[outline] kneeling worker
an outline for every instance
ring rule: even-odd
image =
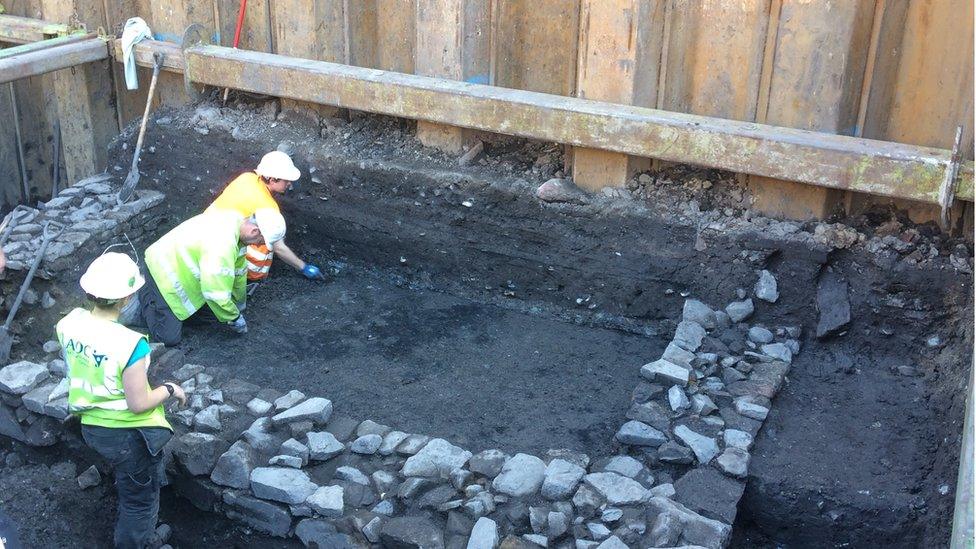
[[[234,211],[245,217],[252,216],[258,210],[266,208],[281,212],[273,194],[281,194],[288,190],[292,183],[300,178],[301,173],[286,153],[279,151],[271,151],[264,156],[254,171],[241,174],[230,183],[206,210],[208,212],[216,210]],[[306,278],[322,280],[324,277],[319,267],[305,262],[294,253],[281,239],[272,246],[261,243],[248,246],[246,257],[248,273],[248,282],[257,282],[267,277],[275,253],[286,263],[302,273]]]
[[[150,365],[150,348],[145,336],[121,325],[117,321],[121,307],[145,283],[135,262],[125,254],[108,252],[95,259],[81,278],[79,283],[95,306],[90,310],[76,308],[56,324],[56,333],[64,352],[69,381],[68,402],[70,413],[80,416],[84,441],[113,466],[118,496],[118,514],[114,536],[114,546],[124,548],[148,547],[156,527],[164,445],[172,436],[172,428],[166,419],[163,402],[174,397],[184,405],[187,397],[177,383],[165,383],[152,389],[148,382],[146,373]]]
[[[145,258],[148,273],[147,282],[139,293],[138,313],[153,339],[170,346],[178,344],[182,337],[182,323],[207,305],[217,321],[228,325],[239,334],[247,333],[247,325],[242,313],[246,297],[246,274],[243,246],[265,242],[272,246],[285,236],[285,222],[277,210],[263,209],[257,211],[253,218],[243,218],[235,212],[215,211],[198,215],[183,222],[146,249]],[[205,310],[200,312],[204,316],[208,316]]]

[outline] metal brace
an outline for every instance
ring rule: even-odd
[[[190,80],[189,57],[186,53],[189,48],[199,45],[208,45],[212,44],[209,31],[202,25],[195,23],[190,25],[185,29],[181,46],[185,67],[183,72],[184,86],[185,91],[190,98],[195,101],[200,101],[203,97],[203,89],[198,90]]]
[[[959,125],[956,130],[955,136],[950,158],[947,164],[943,180],[939,190],[939,204],[941,209],[940,224],[943,230],[948,230],[950,223],[950,211],[954,201],[956,186],[956,179],[962,159],[962,152],[961,147],[963,131],[963,126]]]

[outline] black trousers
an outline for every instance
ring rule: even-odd
[[[162,465],[163,447],[172,436],[172,432],[164,428],[111,428],[83,425],[82,432],[85,442],[112,465],[118,497],[118,513],[114,536],[114,547],[142,549],[148,546],[154,533],[158,517],[160,488],[163,477]]]
[[[146,282],[138,292],[139,306],[138,315],[146,327],[151,341],[158,341],[167,346],[175,346],[181,341],[183,324],[173,313],[160,292],[151,274],[144,269],[144,277]]]

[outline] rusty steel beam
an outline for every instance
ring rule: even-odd
[[[89,38],[79,41],[38,49],[30,49],[22,54],[0,57],[0,84],[23,78],[34,76],[90,62],[108,58],[108,52],[106,42],[99,38]]]
[[[14,56],[38,51],[58,46],[74,43],[88,39],[95,38],[94,34],[76,33],[10,47],[0,49],[0,60],[6,59]]]
[[[948,150],[829,134],[617,104],[419,76],[210,45],[194,45],[183,52],[188,79],[195,83],[231,88],[297,100],[615,152],[811,184],[819,186],[938,204],[939,188],[952,156]],[[973,162],[965,162],[956,181],[956,199],[973,201]],[[147,65],[154,45],[141,42],[136,48],[140,64]]]
[[[70,33],[72,29],[67,25],[55,23],[24,17],[8,15],[0,15],[0,42],[23,44],[35,42]]]

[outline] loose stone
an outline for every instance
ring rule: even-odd
[[[566,499],[572,496],[586,472],[583,468],[562,459],[553,459],[545,469],[544,480],[541,487],[542,496],[550,500],[559,500]]]
[[[316,424],[323,425],[328,422],[333,410],[333,406],[331,401],[327,399],[319,397],[314,397],[298,404],[289,407],[284,411],[273,416],[272,419],[275,425],[300,421],[309,420]],[[276,402],[276,410],[279,409],[278,402],[287,397],[287,396],[279,398]]]
[[[311,432],[307,434],[309,457],[311,460],[324,461],[336,456],[344,451],[345,445],[337,440],[333,434],[328,432]]]
[[[771,303],[775,303],[779,296],[776,278],[767,270],[762,270],[754,289],[755,297]]]
[[[675,435],[690,448],[695,454],[700,463],[705,464],[709,463],[719,452],[718,446],[714,439],[700,434],[693,431],[685,425],[680,425],[674,429]]]
[[[464,449],[453,445],[443,439],[435,438],[429,442],[418,452],[407,459],[402,469],[403,476],[431,477],[438,476],[446,478],[453,469],[464,466],[472,454]]]
[[[50,373],[46,365],[39,364],[27,361],[21,361],[8,365],[0,370],[0,391],[16,395],[22,395],[30,391],[46,380],[50,377]]]
[[[408,434],[401,431],[391,431],[384,436],[382,443],[377,451],[385,457],[394,453],[398,445],[402,443],[408,436]]]
[[[728,446],[716,460],[716,464],[721,471],[726,474],[738,478],[745,478],[748,469],[748,465],[750,457],[748,452],[742,449]]]
[[[732,322],[740,322],[746,319],[752,315],[754,311],[754,306],[751,298],[746,300],[732,302],[726,307],[725,311]]]
[[[707,334],[704,328],[696,322],[682,321],[677,326],[673,340],[680,347],[690,352],[696,352],[701,345],[704,338]]]
[[[335,475],[337,479],[356,483],[365,486],[369,486],[370,482],[369,478],[357,468],[349,466],[343,466],[336,469]]]
[[[275,411],[280,412],[289,409],[305,399],[305,394],[297,390],[292,390],[274,401]]]
[[[684,303],[682,316],[682,320],[694,322],[709,330],[716,328],[716,319],[715,312],[707,305],[699,300],[687,299]]]
[[[749,418],[761,421],[765,420],[768,414],[769,409],[754,402],[752,397],[746,396],[745,396],[734,399],[734,404],[735,409],[739,414]]]
[[[635,478],[644,468],[640,462],[629,456],[614,456],[608,460],[606,464],[603,466],[603,470],[609,472],[613,472],[629,478]]]
[[[649,496],[648,491],[640,484],[633,480],[615,473],[605,472],[587,474],[584,478],[586,484],[606,499],[610,505],[634,505],[644,502]]]
[[[712,400],[706,395],[700,393],[692,396],[691,399],[691,408],[694,413],[700,416],[706,416],[714,412],[718,409]]]
[[[679,412],[688,409],[690,406],[690,402],[684,390],[679,385],[673,385],[668,391],[668,399],[671,409],[675,412]]]
[[[250,475],[254,467],[254,456],[251,448],[245,441],[237,441],[225,452],[219,457],[211,475],[211,480],[218,485],[241,489],[247,489],[250,484]]]
[[[471,532],[467,546],[467,549],[494,549],[498,547],[499,541],[499,536],[498,527],[495,521],[487,517],[481,517],[476,522]]]
[[[506,461],[500,473],[492,482],[492,487],[498,492],[515,497],[522,497],[531,495],[539,490],[544,481],[546,466],[542,460],[535,456],[519,453]]]
[[[342,486],[320,486],[312,494],[307,497],[306,502],[313,511],[326,518],[338,518],[342,516],[344,505],[343,497],[344,493]]]
[[[748,332],[748,339],[753,342],[759,344],[764,344],[772,342],[774,337],[771,331],[761,326],[752,326]]]
[[[272,403],[256,398],[254,398],[247,403],[247,409],[252,415],[260,417],[268,413],[272,407]]]
[[[761,345],[761,350],[765,355],[789,364],[792,362],[792,352],[789,347],[782,343],[774,343],[770,344]]]
[[[660,445],[667,441],[667,436],[653,427],[637,421],[632,420],[625,423],[615,435],[615,439],[624,444],[639,446],[651,446],[655,447]]]
[[[733,447],[748,451],[750,449],[753,442],[753,436],[744,431],[733,429],[726,429],[724,432],[724,440],[726,447]]]
[[[662,358],[654,362],[644,365],[641,369],[641,376],[651,381],[658,381],[662,383],[673,384],[677,384],[684,386],[688,384],[689,380],[690,371],[683,367],[672,363]]]
[[[101,476],[96,466],[92,465],[76,478],[79,487],[83,490],[95,486],[101,483]]]
[[[260,467],[253,470],[250,478],[252,491],[256,497],[291,504],[301,504],[318,488],[310,479],[304,471],[286,468],[274,467]]]
[[[383,441],[382,437],[378,434],[366,434],[356,439],[350,446],[351,451],[358,454],[369,455],[375,454],[378,450]]]
[[[297,469],[302,469],[303,463],[301,459],[297,457],[289,455],[278,455],[272,457],[269,461],[269,465],[287,467]]]

